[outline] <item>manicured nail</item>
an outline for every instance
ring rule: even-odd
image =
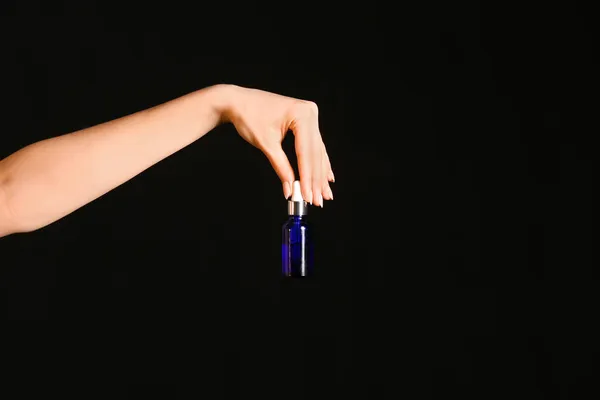
[[[332,170],[331,172],[330,170],[329,176],[328,178],[330,182],[335,182],[335,177]]]
[[[309,191],[307,196],[308,198],[307,202],[312,205],[313,205],[313,196],[312,191]]]
[[[290,182],[284,182],[283,185],[283,189],[285,198],[288,200],[292,193],[292,186]]]
[[[332,201],[334,197],[332,192],[331,188],[327,188],[328,197],[329,197]]]
[[[324,204],[323,198],[321,194],[319,194],[318,197],[319,203],[321,208],[323,208],[323,204]]]

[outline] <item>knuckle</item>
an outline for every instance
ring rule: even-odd
[[[307,117],[314,117],[318,116],[318,107],[316,103],[312,101],[300,100],[295,104],[294,111],[295,114],[302,118]]]
[[[305,101],[305,106],[309,112],[315,114],[313,115],[318,115],[318,107],[316,103],[312,101]]]

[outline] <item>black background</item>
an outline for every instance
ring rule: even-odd
[[[576,3],[545,2],[544,7],[470,2],[429,2],[418,5],[276,3],[272,5],[168,2],[113,5],[87,2],[2,2],[1,39],[2,124],[0,158],[28,144],[135,112],[212,84],[235,83],[314,101],[319,105],[321,130],[336,174],[335,200],[310,213],[317,240],[317,277],[307,282],[280,279],[280,230],[287,212],[279,181],[264,156],[237,136],[231,124],[221,127],[93,203],[40,231],[6,237],[0,241],[1,328],[7,373],[1,386],[18,381],[16,398],[27,398],[31,391],[82,398],[101,393],[104,398],[204,398],[264,396],[311,398],[444,398],[448,397],[554,399],[591,398],[598,366],[597,273],[592,266],[592,135],[597,129],[595,54],[591,12]],[[293,160],[291,134],[285,145]]]

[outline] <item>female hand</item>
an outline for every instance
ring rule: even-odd
[[[313,102],[287,97],[264,91],[236,86],[230,86],[231,93],[229,106],[225,112],[225,119],[233,124],[242,138],[262,151],[267,157],[282,182],[284,195],[287,199],[291,195],[294,172],[282,147],[282,141],[290,129],[295,136],[295,149],[297,156],[303,198],[309,203],[323,207],[323,199],[332,200],[333,196],[329,183],[335,180],[327,152],[319,130],[317,105]]]

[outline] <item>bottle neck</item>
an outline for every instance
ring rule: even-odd
[[[308,204],[304,201],[288,201],[288,214],[290,217],[293,216],[305,216],[307,213],[308,208]]]

